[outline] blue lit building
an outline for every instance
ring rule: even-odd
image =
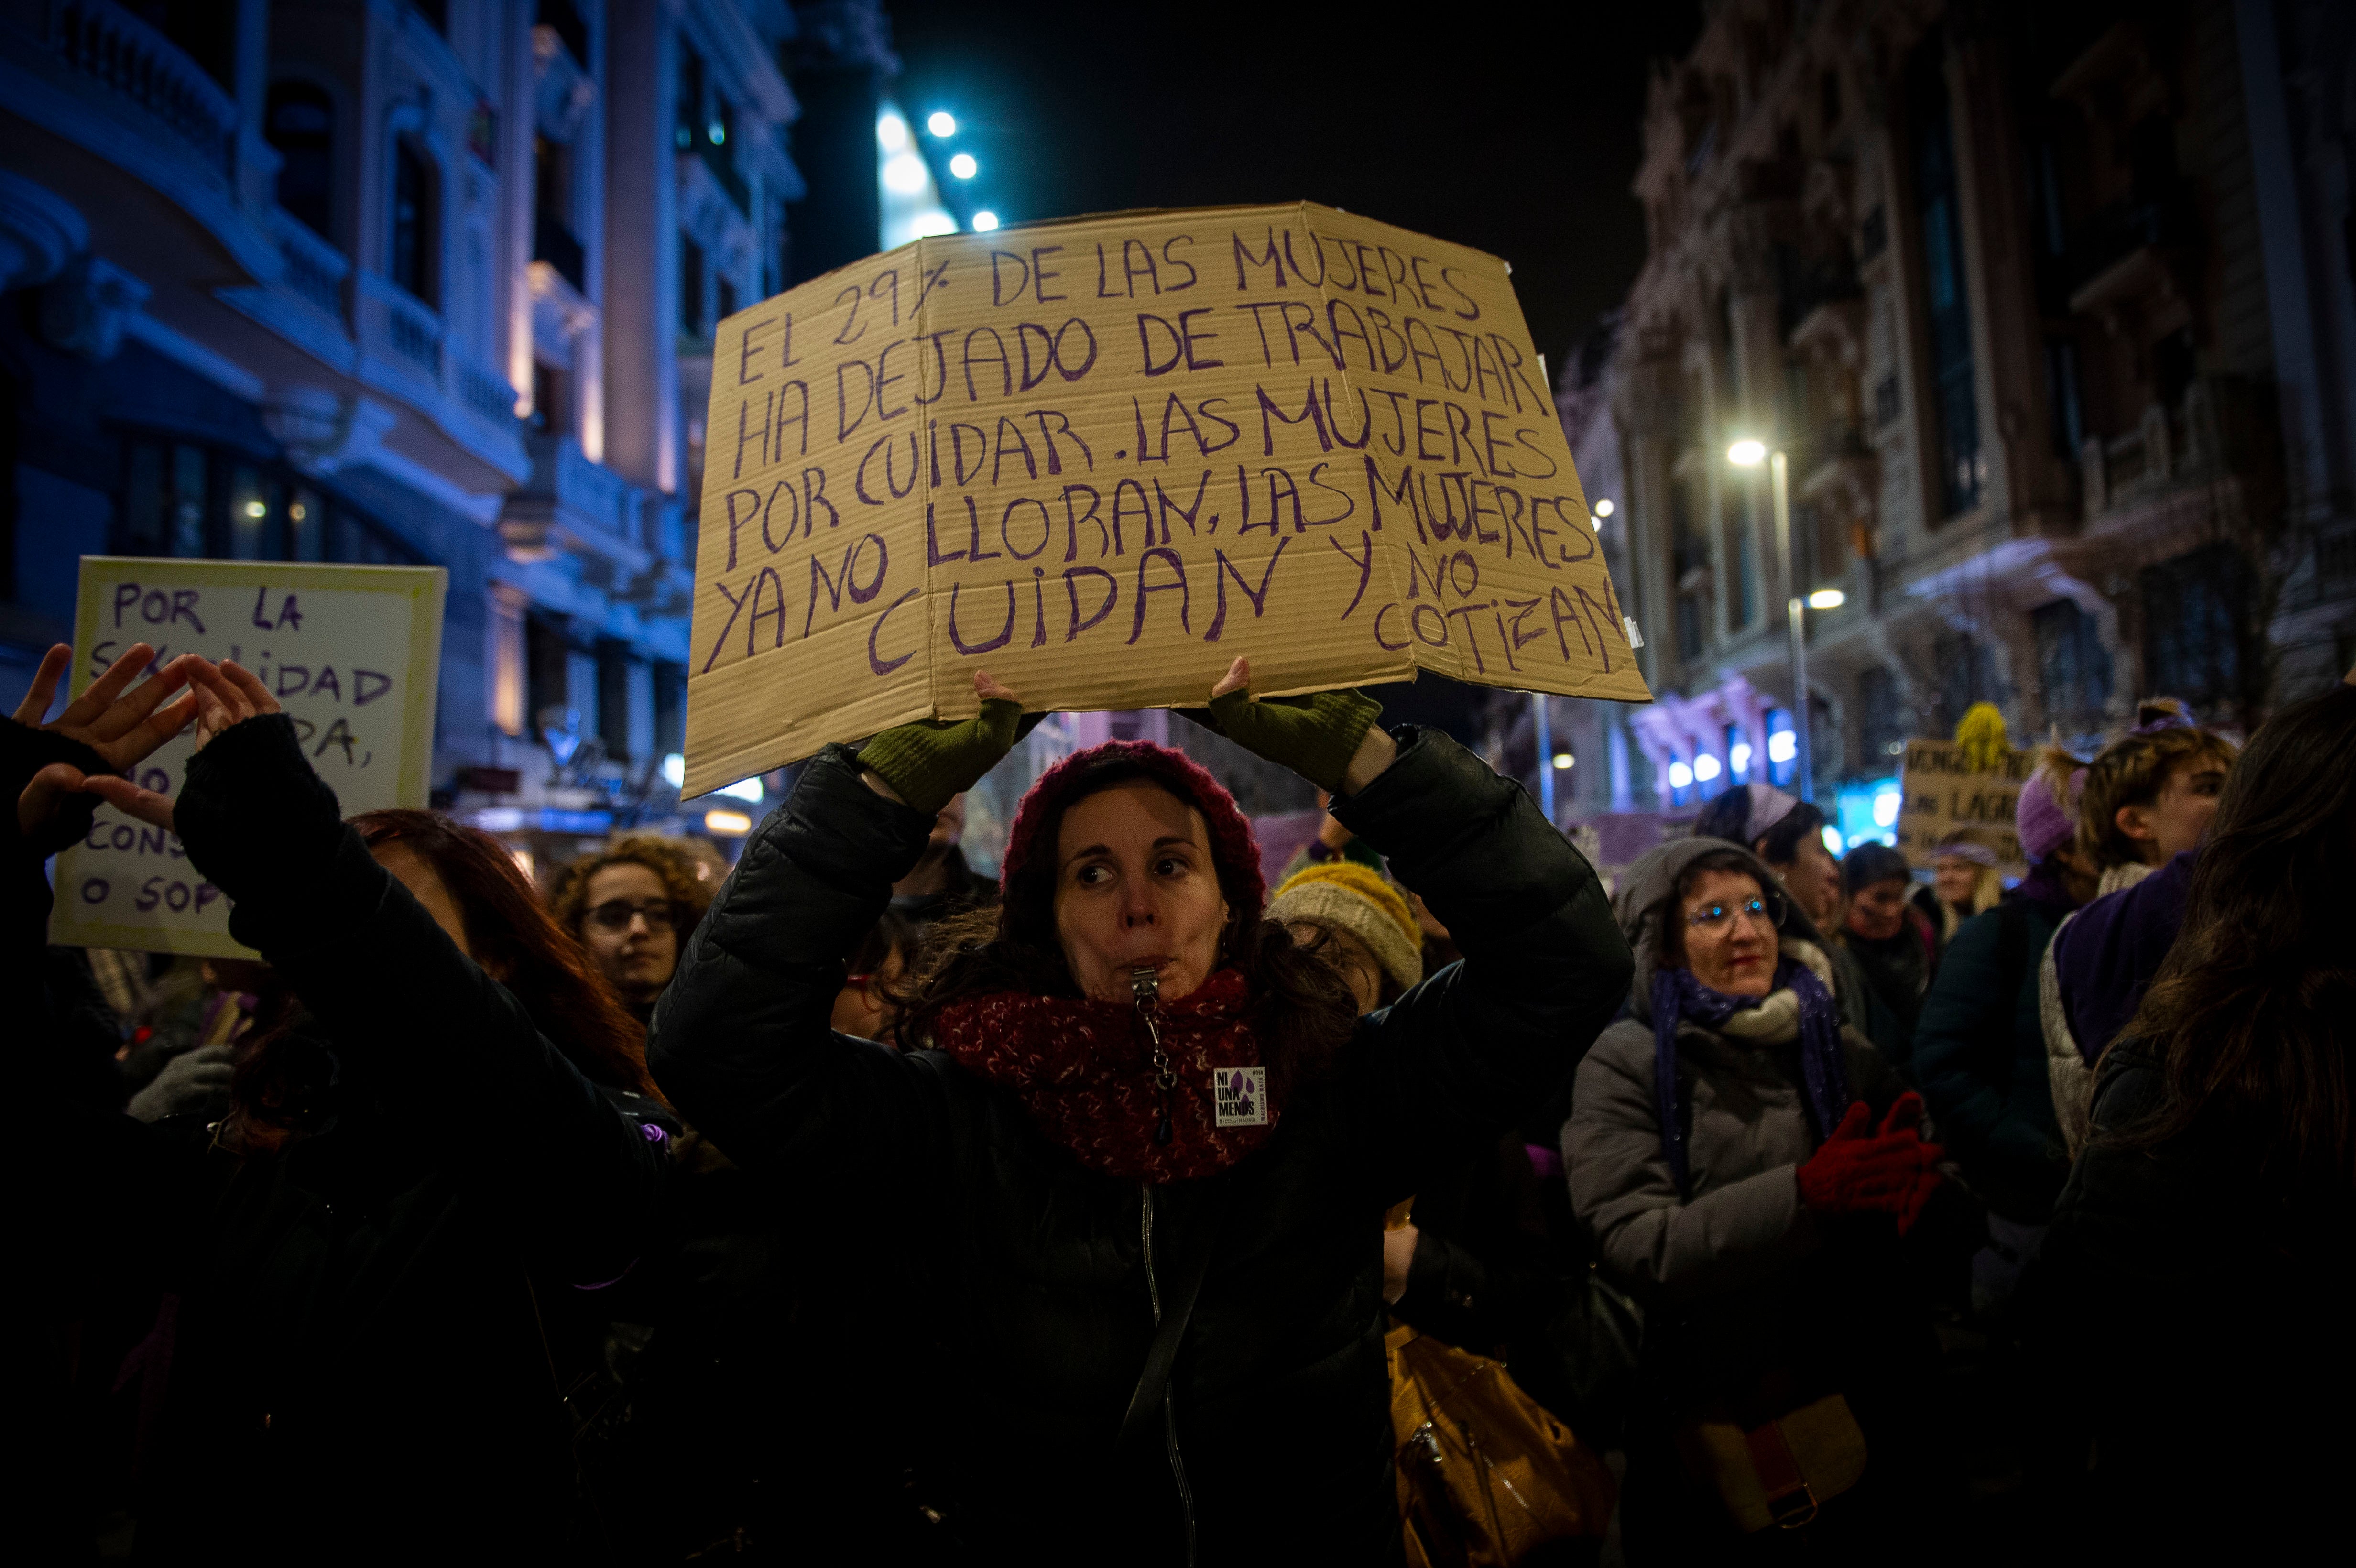
[[[436,786],[465,805],[669,812],[663,759],[681,747],[694,528],[713,323],[794,276],[791,229],[818,208],[787,146],[802,108],[788,77],[811,55],[803,19],[818,24],[826,59],[865,54],[871,80],[889,68],[880,5],[842,0],[795,9],[773,0],[0,0],[0,683],[16,690],[44,646],[70,636],[78,558],[86,552],[440,564],[450,572],[436,742]],[[864,253],[876,244],[873,109],[856,126],[867,156]]]

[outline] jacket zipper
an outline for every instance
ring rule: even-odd
[[[1174,1413],[1174,1365],[1172,1379],[1166,1386],[1162,1403],[1166,1456],[1178,1489],[1186,1535],[1186,1562],[1191,1568],[1195,1560],[1195,1524],[1194,1505],[1177,1439]],[[1144,1264],[1154,1325],[1158,1329],[1163,1315],[1153,1263],[1153,1194],[1151,1185],[1141,1187],[1141,1236]]]

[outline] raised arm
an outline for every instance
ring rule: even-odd
[[[1526,792],[1442,733],[1408,731],[1392,762],[1359,791],[1335,799],[1332,809],[1344,824],[1386,856],[1397,879],[1418,892],[1449,931],[1464,957],[1368,1020],[1345,1073],[1361,1095],[1376,1166],[1388,1184],[1417,1182],[1430,1152],[1492,1135],[1558,1090],[1626,995],[1633,963],[1594,869],[1563,835],[1546,821]]]
[[[924,1146],[921,1069],[888,1047],[837,1034],[830,1027],[830,1008],[844,978],[843,957],[887,906],[892,883],[921,858],[933,818],[863,784],[862,763],[847,747],[830,747],[806,768],[793,793],[747,840],[741,859],[701,924],[656,1010],[648,1066],[680,1112],[740,1166],[801,1183],[857,1182],[870,1161],[916,1157]]]
[[[586,1279],[617,1272],[636,1255],[653,1213],[665,1160],[660,1149],[574,1068],[512,995],[472,961],[342,820],[335,792],[313,771],[284,714],[255,711],[268,696],[250,676],[225,666],[221,709],[209,702],[199,724],[207,729],[172,815],[192,862],[233,901],[230,933],[277,967],[333,1040],[344,1084],[377,1095],[421,1139],[520,1205],[519,1232],[552,1266]],[[216,690],[205,671],[197,672],[200,693]]]
[[[115,1041],[77,1029],[45,957],[51,895],[42,861],[88,833],[98,801],[82,788],[89,779],[130,769],[186,724],[194,706],[185,697],[166,705],[186,677],[175,667],[132,688],[154,651],[137,645],[54,720],[44,721],[70,655],[63,645],[51,649],[12,720],[0,718],[0,987],[11,1000],[1,1036],[13,1082],[40,1114],[21,1119],[13,1142],[27,1179],[16,1245],[27,1310],[55,1333],[73,1324],[85,1364],[112,1365],[123,1346],[107,1341],[98,1325],[116,1311],[143,1323],[183,1222],[201,1199],[193,1150],[123,1114],[112,1058]]]
[[[1395,738],[1370,727],[1351,757],[1331,809],[1346,827],[1387,857],[1394,876],[1419,894],[1450,931],[1464,959],[1421,983],[1364,1026],[1341,1081],[1366,1160],[1387,1200],[1403,1197],[1421,1184],[1437,1151],[1478,1143],[1558,1089],[1626,993],[1633,961],[1593,869],[1522,790],[1440,731],[1404,730]]]
[[[792,795],[753,835],[657,1008],[648,1061],[659,1082],[689,1118],[738,1164],[797,1182],[873,1192],[880,1175],[902,1179],[941,1150],[936,1099],[926,1093],[932,1069],[887,1047],[834,1033],[830,1009],[844,978],[843,958],[884,911],[893,883],[917,863],[939,810],[1004,755],[1022,731],[1022,709],[1010,691],[978,671],[981,712],[963,722],[919,721],[884,731],[858,751],[832,745],[809,765]]]
[[[1526,794],[1440,732],[1406,729],[1396,738],[1375,727],[1380,706],[1355,690],[1254,699],[1248,664],[1239,657],[1215,688],[1207,711],[1188,715],[1332,793],[1333,815],[1387,858],[1398,880],[1421,895],[1454,937],[1465,961],[1424,982],[1364,1024],[1333,1088],[1385,1203],[1409,1196],[1440,1149],[1460,1149],[1504,1128],[1559,1086],[1626,994],[1633,962],[1594,870]]]
[[[178,659],[141,681],[155,655],[149,645],[138,643],[118,658],[52,721],[46,719],[71,656],[63,644],[48,650],[11,720],[0,720],[0,985],[15,1002],[19,1038],[45,1048],[11,1064],[54,1104],[61,1099],[110,1114],[119,1106],[109,1061],[79,1059],[65,1046],[68,1033],[51,1015],[50,971],[44,959],[52,892],[42,867],[46,859],[88,834],[99,799],[87,787],[134,766],[186,726],[197,709],[193,695],[185,693],[188,663]]]

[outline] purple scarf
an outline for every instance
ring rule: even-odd
[[[1689,1164],[1685,1129],[1678,1113],[1676,1030],[1681,1020],[1719,1031],[1736,1012],[1758,1007],[1764,998],[1730,996],[1701,985],[1687,968],[1655,969],[1651,994],[1655,1038],[1655,1091],[1665,1153],[1681,1194],[1688,1191]],[[1794,989],[1798,1000],[1800,1051],[1806,1101],[1820,1141],[1839,1123],[1850,1101],[1835,1001],[1824,983],[1804,965],[1786,956],[1778,963],[1773,989]]]

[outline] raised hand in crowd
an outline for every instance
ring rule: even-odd
[[[43,722],[72,656],[65,644],[49,648],[15,713],[16,741],[38,766],[17,795],[16,819],[18,834],[46,856],[87,830],[91,802],[74,798],[97,784],[127,784],[123,774],[183,730],[198,710],[196,693],[182,690],[199,659],[184,655],[139,681],[154,662],[155,648],[143,642],[130,647],[55,720]]]
[[[1249,691],[1250,666],[1239,656],[1215,687],[1205,709],[1179,709],[1182,715],[1229,738],[1264,759],[1280,763],[1330,794],[1359,793],[1397,757],[1398,746],[1376,723],[1381,706],[1357,690],[1339,690],[1281,698],[1254,698]]]
[[[184,727],[190,716],[197,720],[195,749],[198,752],[229,728],[247,719],[282,712],[282,706],[259,677],[232,660],[217,665],[191,654],[173,662],[179,678],[191,688],[175,707],[187,706],[178,723]],[[75,785],[138,820],[176,831],[172,796],[145,788],[127,777],[93,775]]]
[[[303,1011],[235,1050],[189,1052],[124,1116],[80,1106],[43,1119],[45,1204],[66,1235],[52,1244],[75,1300],[42,1306],[51,1322],[103,1320],[74,1332],[101,1390],[142,1377],[140,1552],[170,1561],[220,1546],[220,1498],[250,1487],[273,1502],[238,1523],[240,1547],[261,1562],[427,1552],[458,1535],[504,1556],[571,1535],[576,1477],[561,1399],[584,1363],[601,1287],[631,1272],[649,1244],[675,1128],[646,1079],[637,1030],[496,842],[426,812],[377,811],[348,824],[270,692],[246,669],[185,656],[142,687],[128,685],[150,656],[135,647],[52,725],[35,730],[65,665],[53,654],[9,731],[20,816],[54,845],[59,823],[106,802],[179,834],[190,865],[230,897],[231,934],[262,955]],[[35,863],[7,887],[11,967],[37,965],[51,892]],[[121,775],[193,719],[199,728],[184,784],[170,800]],[[200,1139],[171,1125],[175,1114],[219,1097],[226,1078],[228,1108]],[[169,1358],[149,1361],[101,1337],[102,1327],[150,1335]]]
[[[197,709],[193,694],[183,692],[190,667],[184,657],[139,680],[153,663],[155,650],[145,643],[133,645],[54,720],[46,720],[72,655],[62,644],[49,648],[9,721],[0,721],[0,788],[14,798],[14,810],[0,815],[0,987],[33,1015],[16,1019],[18,1040],[53,1039],[52,975],[44,955],[51,893],[42,862],[89,833],[99,799],[86,791],[90,783],[132,770],[186,726]],[[65,1068],[66,1056],[45,1051],[40,1072],[67,1071],[70,1080],[91,1088],[86,1072]]]
[[[1020,700],[1012,691],[984,670],[977,670],[973,684],[981,707],[974,718],[962,720],[922,720],[895,727],[874,737],[859,753],[870,787],[895,801],[935,816],[956,795],[969,789],[1002,758],[1027,730]]]

